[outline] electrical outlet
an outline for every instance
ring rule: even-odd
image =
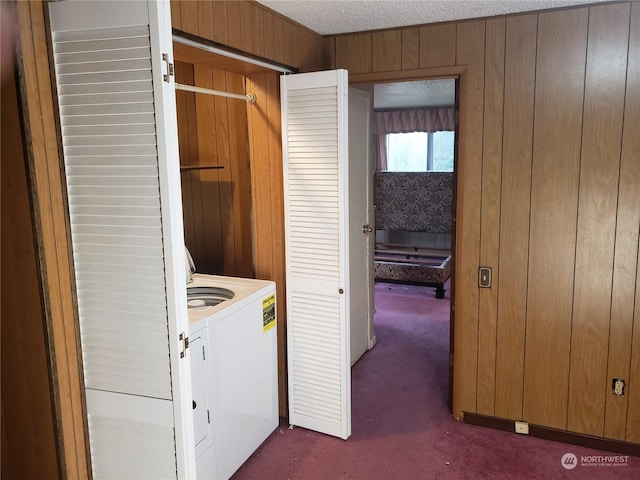
[[[624,396],[626,383],[624,379],[614,378],[612,380],[612,390],[615,395],[620,397]]]
[[[525,422],[515,421],[515,432],[521,434],[528,435],[529,433],[529,426],[527,422]]]

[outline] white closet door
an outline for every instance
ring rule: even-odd
[[[287,296],[287,320],[289,411],[289,423],[345,439],[351,435],[351,397],[349,315],[348,227],[349,223],[348,196],[347,94],[348,84],[347,70],[281,76],[284,169]]]
[[[189,357],[181,354],[179,333],[188,332],[174,85],[162,79],[172,58],[169,2],[143,1],[66,1],[49,3],[55,67],[67,185],[93,473],[94,478],[192,478],[195,474]]]

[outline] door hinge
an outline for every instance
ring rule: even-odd
[[[169,62],[169,57],[167,53],[163,53],[162,55],[162,59],[165,63],[167,68],[167,73],[163,75],[163,78],[166,83],[170,83],[170,77],[174,76],[174,68],[173,64]]]
[[[210,412],[207,408],[207,418],[208,424],[212,423],[210,421]]]
[[[184,358],[186,354],[186,351],[189,347],[189,339],[183,331],[179,336],[179,341],[180,341],[182,345],[181,344],[180,358]]]

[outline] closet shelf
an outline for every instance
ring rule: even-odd
[[[224,167],[225,166],[218,165],[215,165],[211,166],[182,166],[180,167],[180,171],[202,170],[219,169],[223,169]]]

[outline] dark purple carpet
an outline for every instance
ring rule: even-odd
[[[581,466],[581,456],[614,455],[610,453],[459,423],[451,418],[448,403],[449,292],[443,300],[436,300],[433,288],[381,283],[375,283],[376,301],[375,332],[378,344],[352,368],[352,436],[345,441],[300,428],[289,429],[285,421],[234,476],[234,480],[344,480],[511,479],[640,479],[640,457],[629,457],[626,466]],[[573,470],[562,468],[561,459],[565,453],[575,453],[579,465]]]

